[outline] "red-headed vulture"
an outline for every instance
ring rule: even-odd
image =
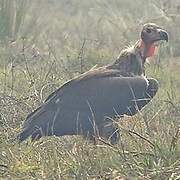
[[[43,104],[33,112],[28,115],[23,125],[22,131],[18,136],[19,143],[20,142],[27,139],[30,135],[32,140],[38,139],[44,136],[49,136],[54,135],[58,136],[69,135],[82,135],[86,138],[90,139],[96,136],[109,140],[112,143],[116,143],[118,139],[119,135],[118,131],[112,120],[121,117],[125,114],[131,116],[135,114],[145,106],[155,95],[158,89],[158,81],[152,78],[146,78],[144,75],[145,71],[144,68],[144,64],[147,58],[152,56],[156,47],[155,42],[163,40],[168,41],[168,33],[160,27],[153,23],[149,23],[144,25],[140,36],[140,40],[137,41],[134,46],[123,50],[115,62],[109,65],[91,70],[67,82],[49,96]]]

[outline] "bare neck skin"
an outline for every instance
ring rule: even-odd
[[[146,58],[151,57],[154,55],[156,47],[155,47],[154,43],[145,43],[141,40],[138,40],[135,46],[136,49],[137,47],[140,51],[140,54],[144,62],[142,63],[145,63],[146,59]]]

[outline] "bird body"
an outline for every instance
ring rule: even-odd
[[[135,114],[145,106],[155,95],[158,89],[158,82],[154,79],[146,79],[144,75],[145,72],[144,65],[147,56],[152,49],[153,44],[156,39],[150,45],[146,42],[141,40],[136,43],[133,47],[123,50],[117,60],[112,64],[102,67],[93,69],[69,81],[50,95],[40,107],[30,114],[27,117],[23,125],[23,130],[18,136],[19,141],[22,141],[31,136],[32,140],[41,138],[42,136],[53,135],[61,136],[66,135],[82,135],[91,139],[94,136],[100,136],[110,140],[111,144],[117,142],[118,136],[117,128],[113,125],[112,118],[123,116],[125,114],[133,116]],[[157,38],[162,40],[167,39],[167,36],[158,33]],[[152,26],[151,23],[146,29]],[[159,30],[156,25],[153,26]]]

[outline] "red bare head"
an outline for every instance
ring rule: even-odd
[[[142,52],[141,52],[144,58],[150,57],[154,55],[155,50],[155,46],[156,47],[154,43],[158,41],[159,41],[163,40],[168,41],[168,33],[160,27],[153,23],[148,23],[144,25],[142,30],[141,32],[141,36],[140,47]]]

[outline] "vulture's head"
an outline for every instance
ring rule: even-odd
[[[142,57],[145,59],[154,55],[155,49],[157,45],[157,43],[155,42],[161,41],[163,40],[168,41],[168,33],[163,29],[157,25],[153,23],[148,23],[144,25],[142,30],[141,33],[141,40],[140,40],[138,45],[140,48]]]
[[[153,23],[148,23],[144,25],[141,33],[141,39],[142,39],[144,43],[149,44],[162,40],[168,41],[168,33],[160,27]]]

